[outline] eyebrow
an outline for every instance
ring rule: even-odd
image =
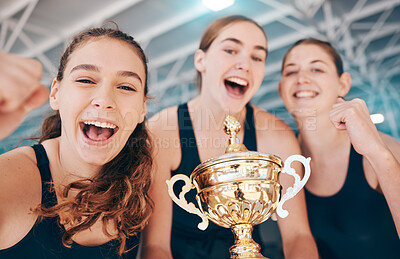
[[[77,70],[87,70],[92,71],[99,72],[99,68],[97,66],[89,64],[82,64],[78,65],[72,68],[70,72],[71,73]]]
[[[89,71],[100,72],[100,70],[97,66],[90,64],[80,64],[71,69],[71,73],[78,70],[85,70]],[[117,74],[119,76],[128,77],[132,77],[137,79],[141,82],[139,83],[143,83],[142,79],[140,77],[137,73],[130,71],[118,71]]]
[[[141,82],[139,83],[143,83],[142,79],[140,77],[137,73],[130,71],[119,71],[118,70],[117,75],[125,77],[132,77],[137,79]]]
[[[327,66],[327,63],[322,60],[317,60],[319,59],[315,60],[314,60],[310,62],[312,64],[320,62],[326,64]],[[294,63],[291,63],[287,64],[283,67],[285,68],[286,67],[293,66],[297,65]]]
[[[314,60],[309,63],[315,63],[320,62],[326,64],[328,63],[324,62],[326,61],[320,60],[316,59],[318,60]]]
[[[237,44],[242,45],[243,45],[243,42],[238,39],[234,38],[227,38],[223,40],[222,39],[221,43],[227,41],[231,41]],[[254,48],[256,49],[265,51],[267,54],[267,49],[264,47],[260,45],[256,45]]]

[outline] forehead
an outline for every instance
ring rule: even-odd
[[[327,63],[332,62],[333,64],[333,59],[329,53],[323,48],[317,45],[313,44],[300,44],[292,49],[288,54],[286,58],[285,63],[286,63],[309,62],[317,60],[325,61]]]
[[[94,39],[92,39],[80,45],[73,51],[68,60],[66,67],[72,67],[78,64],[92,64],[109,69],[122,70],[133,70],[137,73],[145,74],[144,64],[134,47],[128,43],[121,40],[105,37]]]
[[[244,21],[241,21],[228,25],[221,30],[215,40],[218,42],[222,41],[227,38],[234,38],[239,40],[245,43],[253,45],[258,45],[267,48],[267,40],[265,35],[263,31],[259,27],[254,24],[250,22]]]

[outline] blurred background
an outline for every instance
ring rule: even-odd
[[[149,116],[166,107],[185,102],[197,94],[197,90],[194,85],[195,71],[193,64],[193,55],[198,46],[201,35],[208,24],[216,18],[231,14],[240,14],[252,18],[262,26],[268,35],[269,54],[266,65],[266,73],[262,86],[251,102],[279,116],[294,128],[294,122],[284,107],[278,93],[278,82],[280,78],[281,61],[286,50],[297,40],[304,37],[315,37],[329,41],[341,52],[345,65],[345,70],[351,73],[353,80],[352,88],[347,98],[361,98],[366,101],[371,114],[380,114],[380,123],[376,124],[379,130],[389,134],[400,140],[400,0],[230,0],[225,9],[215,10],[219,7],[206,7],[203,2],[219,3],[218,0],[204,1],[198,0],[12,0],[0,0],[0,48],[4,51],[38,59],[44,67],[43,83],[49,86],[56,73],[60,56],[73,35],[93,26],[100,26],[106,21],[114,21],[124,31],[133,35],[143,46],[149,58],[149,84],[151,99],[148,105]],[[16,132],[0,143],[0,154],[15,147],[22,139],[39,135],[42,121],[51,111],[48,104],[30,114]],[[20,145],[32,144],[26,141]]]

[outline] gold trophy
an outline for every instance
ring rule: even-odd
[[[232,116],[227,116],[224,122],[224,130],[229,136],[229,144],[224,155],[206,161],[196,167],[189,177],[182,174],[175,175],[167,182],[169,194],[174,202],[186,211],[198,215],[203,220],[198,225],[198,229],[205,230],[208,225],[208,219],[222,227],[231,228],[235,238],[235,243],[230,249],[231,258],[239,259],[246,258],[265,258],[260,252],[260,247],[252,238],[253,225],[259,224],[265,221],[275,213],[284,219],[289,213],[282,208],[284,202],[295,196],[304,186],[310,175],[310,158],[306,158],[300,155],[293,155],[287,158],[284,164],[279,157],[272,155],[258,152],[248,151],[244,145],[239,143],[237,135],[240,129],[240,124],[237,119]],[[281,187],[278,177],[280,172],[286,173],[294,177],[295,181],[294,185],[288,189],[280,200],[280,193]],[[294,161],[299,161],[305,166],[305,173],[302,180],[289,165]],[[194,188],[198,191],[196,196],[200,209],[185,200],[185,194]],[[173,190],[173,185],[180,180],[185,182],[178,199]]]

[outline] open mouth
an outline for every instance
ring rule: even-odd
[[[234,97],[241,97],[245,94],[249,87],[249,83],[245,80],[235,77],[230,77],[226,79],[225,78],[224,83],[226,88],[229,94]]]
[[[315,91],[307,90],[301,90],[303,91],[298,91],[293,94],[294,97],[299,98],[311,98],[316,97],[319,93]]]
[[[92,141],[99,142],[107,141],[109,139],[117,132],[119,128],[114,124],[108,122],[92,121],[83,121],[81,122],[80,123],[80,127],[85,137]]]

